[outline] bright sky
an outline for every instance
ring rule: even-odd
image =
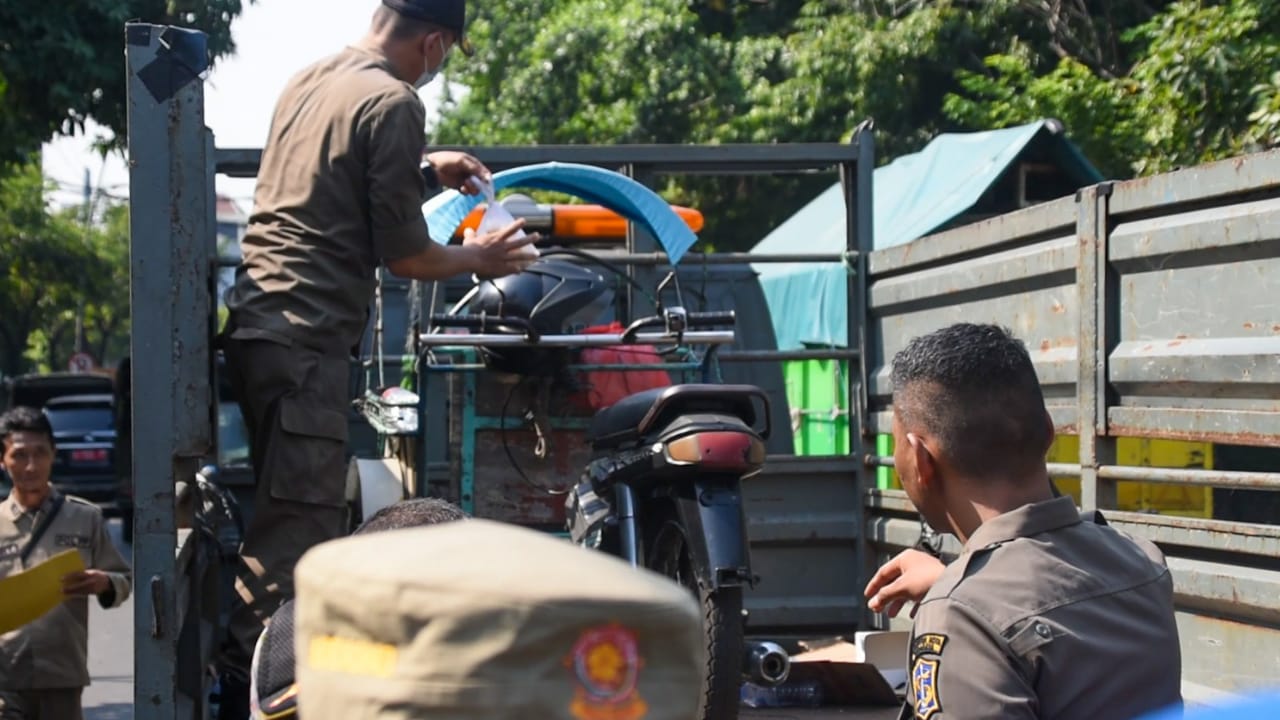
[[[236,55],[221,59],[205,82],[206,123],[213,131],[218,148],[259,147],[265,142],[275,101],[288,79],[304,66],[361,38],[380,0],[256,0],[233,22],[232,33],[238,47]],[[54,199],[62,204],[82,202],[85,170],[89,170],[90,184],[116,196],[128,196],[128,174],[123,158],[116,153],[104,160],[90,148],[94,138],[105,131],[94,125],[86,135],[58,139],[44,146],[44,174],[62,187]],[[236,199],[246,212],[251,208],[253,180],[217,177],[217,190]],[[431,118],[443,80],[438,78],[421,92]]]

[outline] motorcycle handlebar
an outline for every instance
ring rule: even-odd
[[[691,312],[687,314],[688,323],[690,327],[702,327],[718,325],[732,325],[736,324],[736,315],[735,311],[717,311],[715,312]]]
[[[455,328],[484,331],[488,328],[502,327],[517,328],[526,332],[531,330],[528,320],[523,318],[480,315],[446,315],[434,314],[429,317],[430,325],[443,328]],[[687,324],[691,328],[702,328],[719,325],[736,325],[736,313],[732,311],[716,311],[714,312],[691,312],[686,315]],[[633,323],[632,330],[663,325],[665,321],[659,317],[650,317]]]
[[[431,326],[446,328],[457,328],[483,331],[487,328],[494,328],[502,326],[517,328],[528,333],[531,329],[528,320],[522,318],[480,315],[436,315],[429,316],[429,322]]]
[[[669,322],[679,317],[683,317],[683,325],[675,330],[682,332],[719,325],[734,325],[736,316],[734,311],[718,311],[714,312],[685,312],[681,314],[668,317],[656,316],[645,317],[635,321],[624,331],[622,337],[624,342],[631,342],[641,330],[649,328],[665,328],[669,331],[673,329]]]

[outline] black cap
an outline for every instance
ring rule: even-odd
[[[382,0],[382,4],[407,17],[436,24],[454,31],[457,36],[457,46],[466,56],[472,56],[474,48],[464,35],[466,8],[466,0]]]

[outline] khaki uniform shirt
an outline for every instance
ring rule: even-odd
[[[913,626],[909,669],[911,685],[903,715],[928,720],[967,718],[1127,719],[1180,702],[1180,648],[1174,616],[1172,580],[1162,554],[1152,543],[1124,535],[1108,526],[1083,521],[1071,498],[1059,498],[1022,507],[985,523],[970,537],[961,556],[948,567],[920,604]]]
[[[375,286],[375,270],[379,263],[421,253],[430,241],[422,210],[427,188],[418,167],[424,150],[425,110],[413,86],[396,78],[386,60],[363,49],[348,48],[299,72],[285,88],[276,106],[255,189],[255,205],[242,244],[243,261],[227,297],[234,337],[269,339],[288,344],[296,342],[320,351],[346,353],[360,341]]]
[[[68,495],[59,511],[23,565],[20,555],[35,527],[53,507],[53,493],[36,512],[27,512],[11,494],[0,506],[0,577],[6,577],[30,568],[68,549],[78,549],[86,567],[109,572],[112,589],[97,598],[104,607],[116,607],[128,598],[131,588],[131,570],[108,536],[101,510],[90,502]],[[0,636],[0,691],[83,687],[89,684],[87,664],[88,623],[88,598],[76,597],[67,600],[32,623]]]

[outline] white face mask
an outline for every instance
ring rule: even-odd
[[[437,35],[441,51],[441,62],[434,68],[427,68],[418,79],[414,83],[415,89],[420,89],[430,83],[436,77],[443,66],[446,53],[446,49],[442,40]]]

